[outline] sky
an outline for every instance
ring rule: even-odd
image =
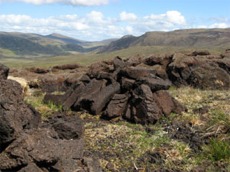
[[[119,38],[125,35],[130,35],[139,36],[150,31],[170,31],[180,29],[203,28],[230,28],[230,0],[0,0],[0,31],[12,32],[35,33],[43,35],[48,35],[53,33],[57,33],[87,41],[98,41],[113,38]]]

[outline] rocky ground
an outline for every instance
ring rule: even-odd
[[[56,112],[51,112],[50,116],[44,120],[41,119],[41,113],[29,104],[24,101],[24,97],[25,91],[18,82],[8,79],[9,68],[3,65],[0,65],[0,143],[0,171],[12,172],[17,171],[26,172],[67,171],[101,171],[99,162],[90,155],[86,155],[84,152],[84,128],[82,120],[74,114],[68,114],[62,111]]]
[[[155,125],[146,125],[134,124],[122,121],[102,121],[98,118],[83,114],[80,116],[86,121],[85,128],[86,147],[97,155],[100,160],[102,166],[105,171],[193,171],[229,171],[230,154],[229,150],[230,136],[229,124],[230,120],[230,106],[229,102],[230,98],[230,94],[225,91],[202,91],[198,89],[194,89],[189,87],[170,90],[170,93],[176,97],[181,103],[185,104],[188,110],[180,115],[172,113],[169,117],[160,119]]]
[[[33,68],[22,70],[9,70],[6,66],[0,65],[0,119],[1,134],[0,139],[0,171],[73,171],[77,169],[81,171],[192,171],[230,171],[230,91],[230,52],[227,51],[219,55],[211,55],[206,51],[187,54],[176,54],[160,56],[151,56],[143,58],[137,57],[124,60],[117,56],[114,60],[93,64],[88,68],[77,65],[68,65],[56,66],[49,69]],[[22,88],[17,82],[7,79],[8,74],[12,76],[26,79],[28,85]]]
[[[177,88],[171,87],[169,93],[173,96],[181,103],[187,107],[187,111],[179,115],[174,113],[167,117],[161,119],[155,124],[144,125],[127,122],[116,118],[110,121],[101,119],[99,116],[93,116],[85,112],[76,112],[84,122],[85,129],[84,134],[86,155],[88,154],[99,160],[101,166],[104,171],[194,171],[229,171],[230,167],[229,165],[230,157],[229,147],[230,137],[230,115],[230,106],[229,102],[230,98],[230,93],[225,90],[203,90],[186,87]],[[40,101],[38,109],[46,118],[51,115],[53,111],[59,111],[59,107],[44,104]],[[45,96],[40,94],[36,99],[34,96],[28,96],[27,99],[32,104]]]

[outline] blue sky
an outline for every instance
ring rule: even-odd
[[[0,0],[0,31],[35,33],[45,35],[53,33],[58,33],[77,38],[78,39],[91,41],[100,40],[111,38],[118,38],[128,34],[138,36],[148,31],[169,31],[178,29],[201,28],[230,28],[230,0]]]

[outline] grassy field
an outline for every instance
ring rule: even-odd
[[[0,54],[8,57],[15,57],[16,55],[13,51],[6,49],[0,48]]]
[[[35,67],[33,66],[39,67],[43,67],[47,68],[56,65],[60,64],[77,63],[85,66],[99,61],[112,59],[117,56],[119,56],[123,58],[127,58],[135,56],[148,56],[151,54],[172,54],[176,52],[191,52],[197,50],[197,49],[192,48],[188,48],[180,47],[182,48],[174,47],[150,46],[136,46],[138,47],[133,47],[126,49],[121,50],[108,53],[102,53],[100,54],[94,53],[78,54],[62,56],[48,57],[16,57],[18,58],[12,57],[0,58],[0,62],[10,67],[16,68]],[[225,51],[221,48],[214,48],[216,49],[211,48],[213,49],[207,49],[213,54],[217,54]],[[201,48],[201,50],[205,50],[203,49]]]

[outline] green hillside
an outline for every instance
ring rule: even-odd
[[[53,34],[45,36],[40,35],[36,34],[26,33],[4,32],[0,32],[0,49],[5,51],[0,51],[1,55],[1,56],[8,57],[19,57],[30,56],[34,57],[39,56],[51,56],[81,53],[85,53],[93,51],[108,43],[109,42],[98,41],[100,42],[90,42],[82,41],[72,38],[68,37],[58,34]]]
[[[168,32],[148,32],[138,37],[131,36],[123,37],[115,41],[111,42],[108,46],[104,48],[101,52],[109,52],[113,51],[132,47],[137,46],[167,46],[167,47],[171,46],[181,48],[179,47],[192,48],[221,48],[225,49],[230,47],[230,29],[190,29],[186,30],[179,30]]]

